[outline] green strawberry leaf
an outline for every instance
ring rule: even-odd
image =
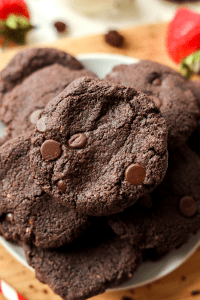
[[[26,40],[26,36],[27,32],[34,28],[34,26],[30,24],[29,20],[27,18],[18,16],[12,14],[4,21],[0,20],[0,36],[5,36],[8,41],[11,40],[15,42],[16,44],[20,45],[24,45]]]
[[[180,65],[180,73],[184,75],[187,79],[190,79],[192,75],[196,74],[200,74],[200,50],[199,50],[194,53],[193,53],[187,57],[183,59]]]

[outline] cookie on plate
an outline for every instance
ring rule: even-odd
[[[1,72],[0,91],[0,101],[1,105],[0,110],[0,118],[7,127],[5,133],[4,138],[1,142],[3,143],[6,138],[15,137],[25,132],[34,128],[39,115],[42,110],[51,99],[57,95],[70,83],[74,80],[83,76],[97,76],[92,72],[85,69],[81,63],[69,54],[59,50],[48,48],[34,48],[19,52]]]
[[[86,229],[90,224],[90,218],[81,214],[58,203],[50,196],[43,192],[41,188],[34,183],[32,174],[30,169],[29,158],[29,152],[31,143],[30,138],[30,133],[13,139],[4,144],[0,149],[0,230],[5,238],[10,240],[31,242],[42,248],[47,248],[58,247],[66,243],[70,243]]]
[[[36,276],[40,281],[49,285],[53,291],[59,295],[65,300],[82,300],[104,292],[106,289],[117,286],[121,283],[131,278],[141,260],[141,254],[137,248],[132,246],[130,242],[126,241],[122,242],[120,238],[116,236],[105,222],[104,218],[98,218],[86,232],[72,243],[57,249],[47,250],[40,249],[30,245],[24,245],[24,249],[28,263],[35,269]]]
[[[132,88],[113,84],[106,81],[88,77],[83,77],[73,82],[58,96],[49,102],[37,123],[35,132],[32,138],[32,149],[30,153],[31,166],[38,184],[47,192],[56,198],[61,204],[77,209],[83,214],[102,216],[122,211],[127,207],[135,203],[139,197],[153,190],[162,180],[166,172],[168,160],[167,145],[167,131],[164,119],[158,109],[150,98]]]
[[[137,204],[127,209],[123,212],[109,217],[109,223],[115,233],[125,239],[129,240],[134,244],[139,244],[144,249],[155,249],[157,253],[165,253],[184,244],[192,234],[196,233],[200,226],[200,185],[199,181],[200,175],[200,157],[185,144],[182,148],[176,149],[173,153],[169,154],[169,166],[165,177],[161,184],[151,193],[138,200]]]
[[[180,74],[171,68],[149,60],[143,60],[138,63],[129,65],[121,65],[114,67],[112,71],[104,78],[111,82],[121,84],[135,88],[143,92],[151,97],[159,108],[166,121],[168,129],[168,140],[169,148],[175,148],[186,142],[186,141],[197,126],[197,120],[199,117],[199,110],[190,82]]]

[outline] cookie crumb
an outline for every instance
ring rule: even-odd
[[[115,47],[119,48],[122,47],[124,39],[125,38],[121,35],[115,30],[113,30],[109,31],[106,35],[105,33],[105,37],[106,43],[107,43],[112,46]]]
[[[193,290],[191,293],[192,296],[196,296],[196,295],[200,294],[200,290]]]
[[[47,289],[43,289],[43,293],[48,294],[48,290]]]
[[[182,281],[185,281],[186,280],[186,276],[182,275],[181,278]]]
[[[29,287],[29,288],[33,289],[34,287],[34,286],[30,284]]]

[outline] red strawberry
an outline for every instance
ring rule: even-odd
[[[22,0],[0,0],[0,37],[2,37],[0,41],[0,45],[4,47],[10,46],[12,43],[21,45],[26,43],[25,42],[26,33],[34,27],[29,23],[30,16],[26,3]]]
[[[30,19],[30,15],[26,4],[24,1],[25,0],[0,0],[0,18],[1,20],[5,20],[10,16],[8,15],[12,14]]]
[[[169,26],[167,36],[167,49],[169,54],[173,60],[177,63],[181,63],[181,72],[183,72],[185,76],[189,78],[192,74],[198,71],[197,65],[200,59],[200,14],[191,10],[184,8],[182,8],[177,10],[177,11]]]

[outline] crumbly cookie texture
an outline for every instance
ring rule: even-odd
[[[149,97],[131,88],[88,77],[83,77],[73,82],[57,97],[52,100],[41,114],[37,123],[35,132],[32,137],[32,148],[30,156],[32,169],[37,182],[47,192],[53,196],[64,205],[74,207],[83,213],[100,216],[119,212],[136,202],[138,198],[155,188],[162,180],[166,172],[168,159],[167,148],[167,131],[164,119],[155,105]]]

